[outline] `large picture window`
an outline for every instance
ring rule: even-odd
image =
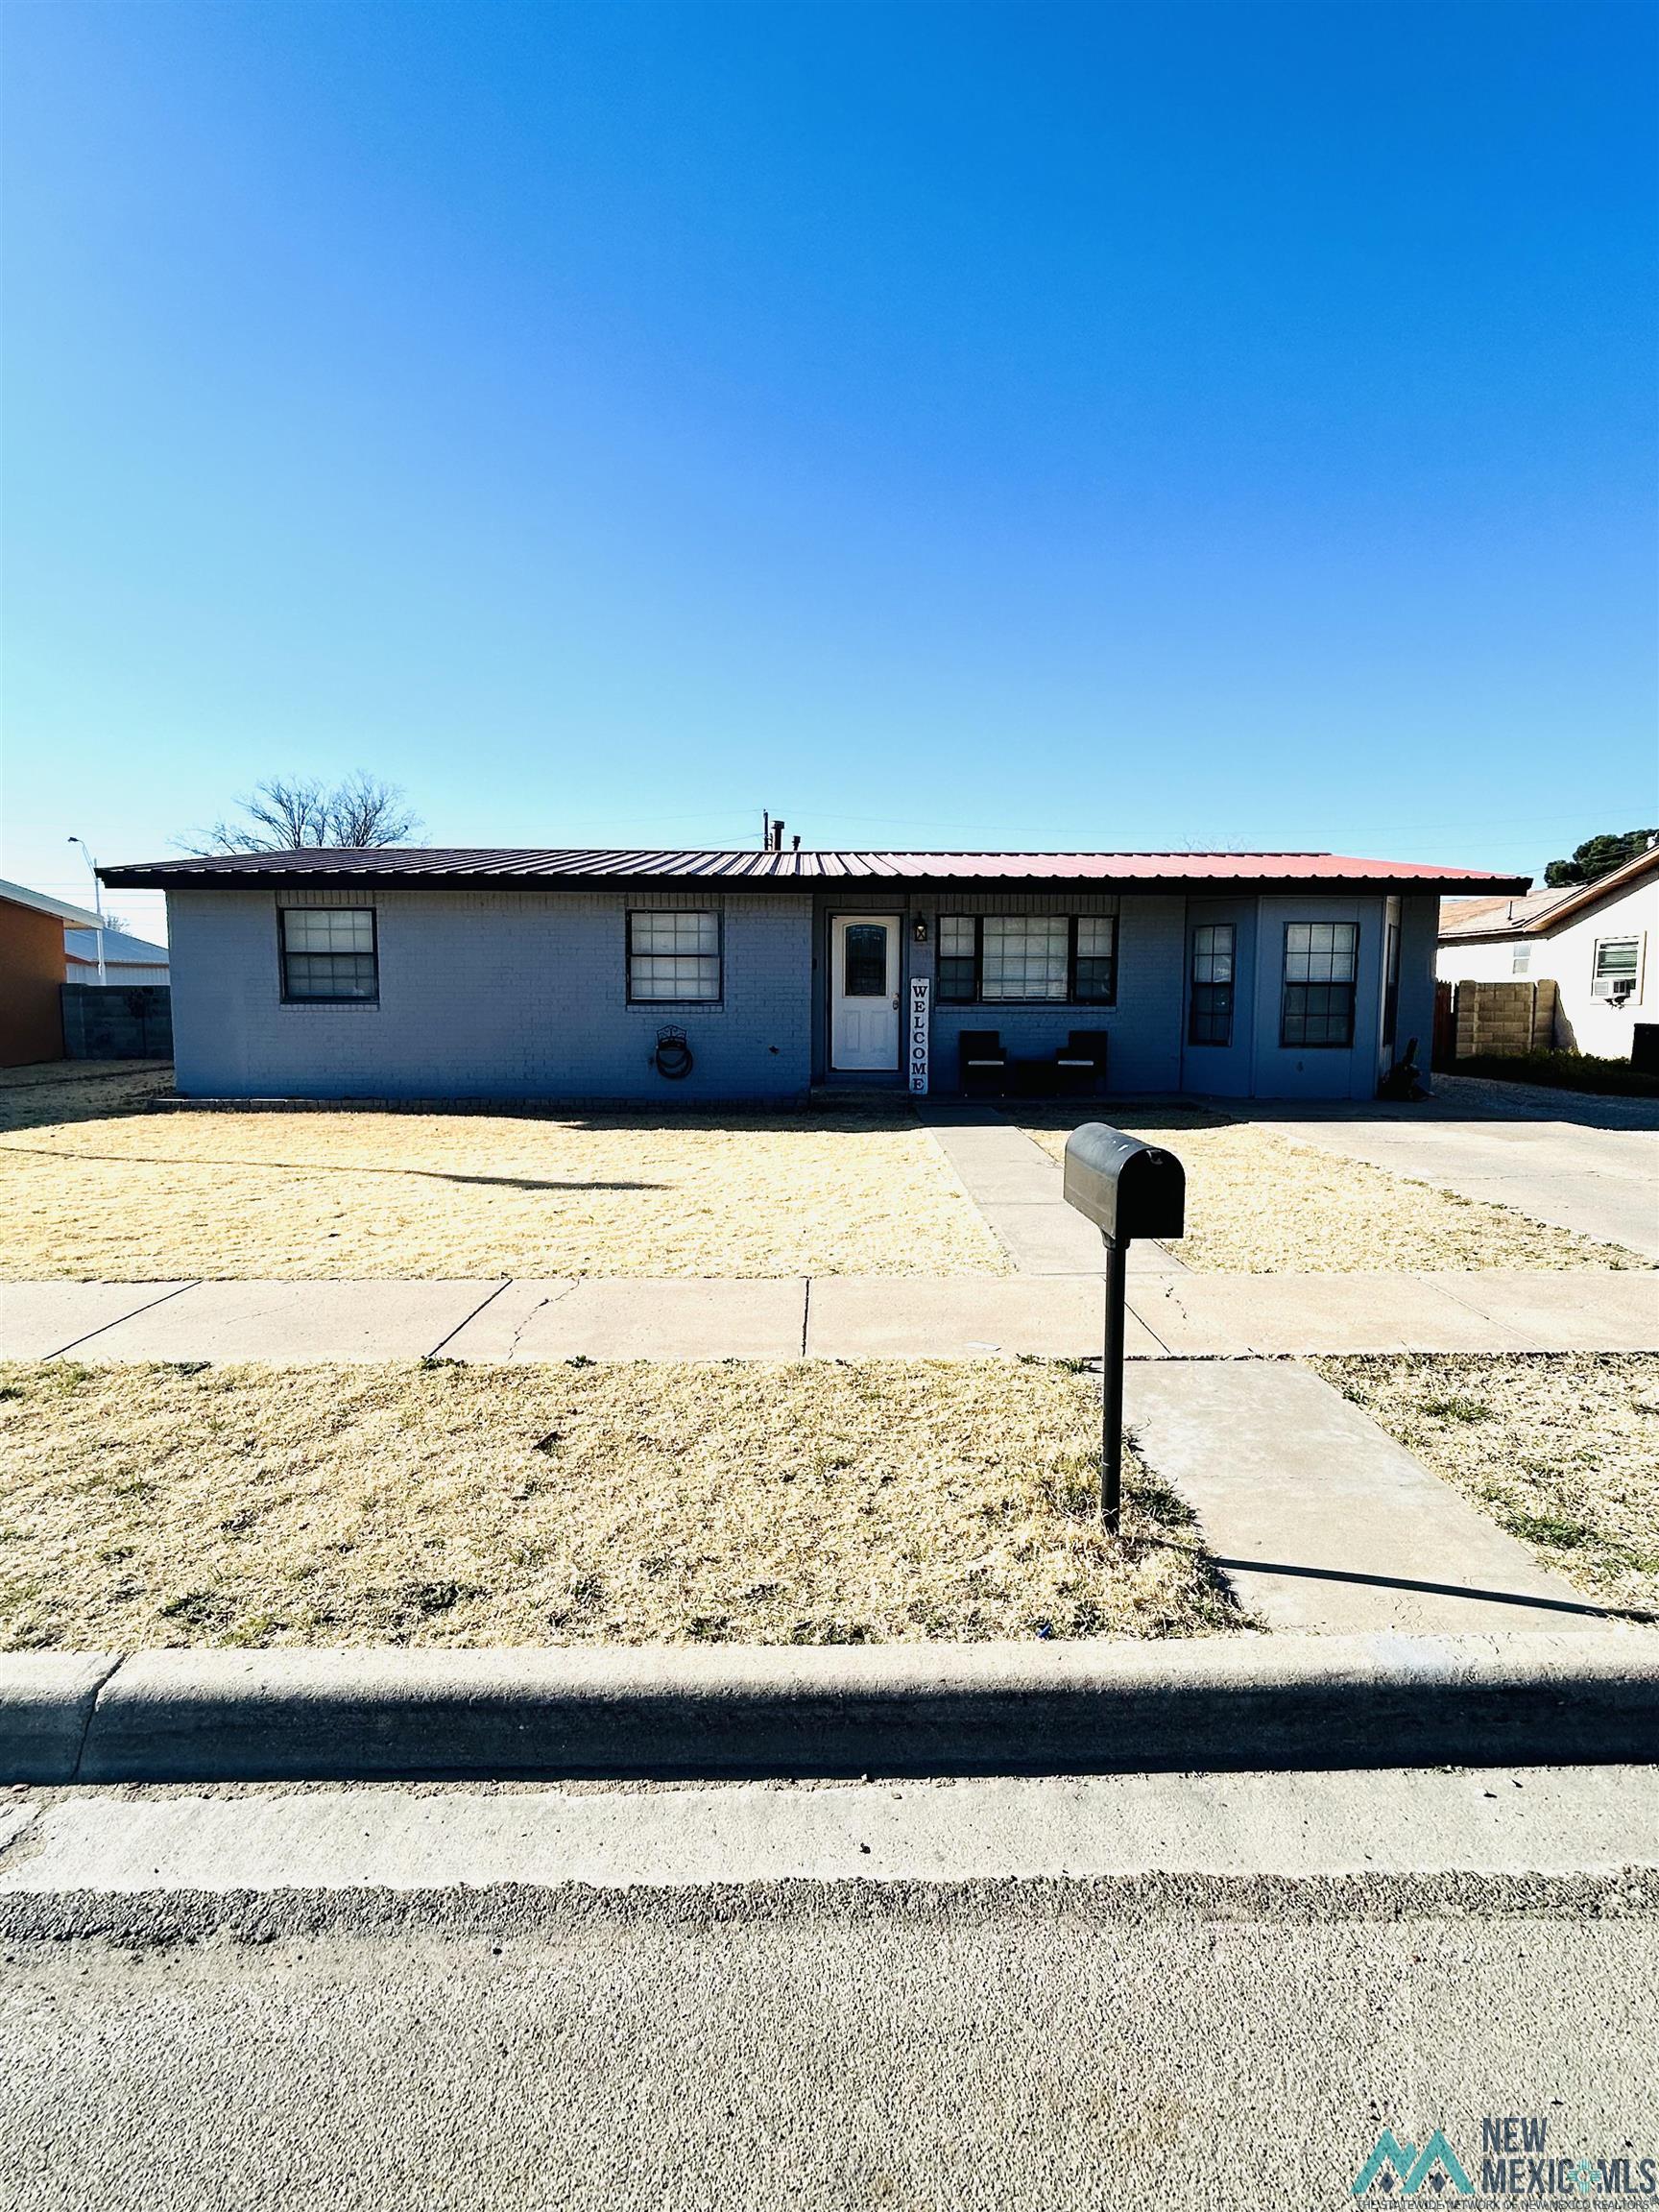
[[[1235,926],[1218,924],[1195,926],[1191,940],[1189,1041],[1193,1046],[1228,1046],[1232,1041],[1234,994]]]
[[[631,1002],[655,1003],[717,1002],[722,995],[720,927],[718,915],[708,911],[642,910],[628,913],[628,998]]]
[[[1358,926],[1351,923],[1293,923],[1286,926],[1281,1043],[1286,1047],[1332,1048],[1351,1046],[1353,1042]]]
[[[941,1003],[1081,1003],[1108,1006],[1116,1001],[1116,917],[1049,915],[975,917],[942,915],[939,922],[937,993]]]
[[[314,909],[285,908],[277,910],[283,999],[294,1002],[373,1002],[378,998],[376,922],[373,910],[339,908]]]

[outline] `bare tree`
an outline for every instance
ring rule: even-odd
[[[218,820],[192,850],[204,854],[300,850],[306,848],[361,849],[403,842],[420,825],[399,787],[358,770],[331,789],[317,779],[269,778],[236,803],[245,821]]]
[[[403,842],[420,825],[420,819],[411,810],[400,788],[356,771],[326,796],[325,808],[329,844],[337,848],[351,849],[385,846]]]

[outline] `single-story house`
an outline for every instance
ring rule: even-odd
[[[1659,846],[1654,846],[1591,883],[1549,888],[1510,898],[1497,894],[1447,901],[1442,911],[1436,974],[1454,985],[1498,983],[1554,987],[1544,998],[1546,1018],[1533,1044],[1616,1059],[1630,1059],[1634,1024],[1659,1021],[1659,975],[1654,973],[1654,949],[1659,946]]]
[[[1520,891],[1520,881],[1464,870],[1310,854],[385,850],[235,854],[104,869],[110,887],[159,888],[168,895],[178,1089],[185,1095],[688,1101],[800,1100],[820,1085],[957,1091],[965,1061],[1084,1062],[1103,1056],[1106,1091],[1366,1099],[1411,1037],[1428,1064],[1440,895]]]

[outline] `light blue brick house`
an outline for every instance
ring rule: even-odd
[[[1033,1089],[1077,1036],[1103,1057],[1106,1093],[1367,1099],[1412,1037],[1428,1064],[1440,895],[1518,892],[1520,882],[1480,873],[1313,854],[984,854],[810,851],[478,851],[383,849],[234,854],[106,868],[105,882],[168,894],[177,1085],[186,1096],[783,1103],[837,1087],[955,1092],[965,1033],[990,1034]]]

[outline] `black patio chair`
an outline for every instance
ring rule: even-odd
[[[1067,1046],[1056,1053],[1056,1090],[1069,1094],[1093,1094],[1104,1089],[1107,1064],[1108,1032],[1096,1030],[1071,1030]]]
[[[958,1036],[959,1087],[964,1095],[999,1095],[1005,1088],[1009,1057],[1001,1044],[998,1031],[965,1030]]]

